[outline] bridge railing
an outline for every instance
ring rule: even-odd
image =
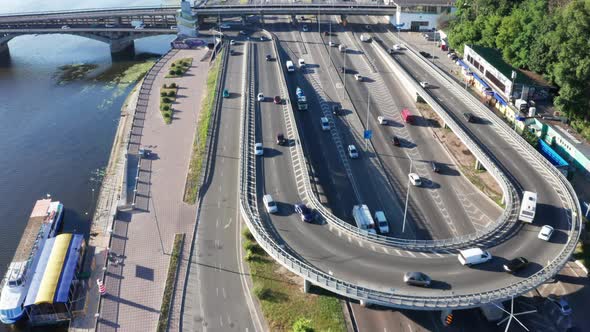
[[[254,132],[255,126],[253,75],[252,77],[253,62],[249,60],[244,77],[244,87],[240,134],[240,163],[239,182],[240,198],[239,207],[244,220],[258,243],[267,253],[290,271],[302,277],[311,283],[340,295],[365,301],[369,303],[405,308],[429,310],[444,308],[468,308],[495,301],[502,301],[526,292],[544,282],[547,278],[556,274],[562,268],[570,254],[571,244],[577,242],[581,225],[581,217],[575,213],[576,218],[572,220],[572,229],[568,244],[556,258],[552,260],[541,270],[528,278],[509,284],[503,287],[466,294],[450,294],[444,293],[425,296],[418,296],[393,289],[389,292],[381,291],[353,284],[326,273],[298,259],[297,255],[279,243],[268,231],[258,212],[257,203],[256,178],[256,160],[251,150],[255,140]],[[250,43],[246,43],[246,55],[251,59]],[[281,83],[285,85],[283,71],[281,67]],[[579,211],[579,204],[573,207]]]
[[[159,6],[141,6],[119,7],[90,8],[75,9],[67,10],[32,11],[28,12],[8,13],[0,13],[0,17],[11,17],[26,16],[49,15],[71,14],[82,13],[102,12],[117,11],[133,11],[140,10],[144,11],[147,10],[160,11],[163,9],[180,9],[180,7],[176,5],[161,5]]]

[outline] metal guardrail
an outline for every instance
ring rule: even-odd
[[[44,11],[18,12],[20,13],[4,13],[0,14],[0,17],[8,17],[31,16],[54,15],[66,14],[89,13],[97,12],[128,11],[140,11],[147,10],[160,11],[163,9],[169,9],[173,10],[180,9],[180,6],[174,5],[162,5],[158,6],[141,6],[119,7],[90,8],[78,9],[66,10]]]
[[[240,212],[256,240],[265,250],[268,254],[292,272],[302,277],[306,280],[318,286],[338,294],[348,297],[363,300],[368,303],[412,309],[433,310],[445,308],[451,308],[458,309],[475,307],[485,303],[507,300],[516,295],[524,293],[542,283],[549,277],[556,274],[563,266],[570,254],[571,243],[576,243],[580,233],[575,231],[581,227],[581,217],[579,213],[579,203],[574,206],[573,216],[577,217],[572,224],[572,233],[568,244],[557,258],[548,263],[546,267],[528,278],[500,288],[469,294],[416,296],[409,294],[396,293],[395,290],[385,292],[359,286],[334,277],[319,270],[301,261],[274,240],[267,232],[264,223],[260,218],[257,207],[256,176],[256,161],[250,149],[254,143],[254,132],[255,127],[253,102],[254,98],[254,90],[252,85],[246,85],[246,89],[242,112],[240,132],[240,167],[239,178],[240,202]],[[248,74],[244,76],[245,83],[253,84],[252,79],[252,65],[248,69]],[[281,65],[281,81],[284,85],[284,73]],[[564,185],[574,195],[572,186]],[[249,42],[246,46],[248,56],[250,57]],[[296,146],[301,145],[296,141]],[[565,180],[562,175],[560,179]]]

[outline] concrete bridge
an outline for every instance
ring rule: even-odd
[[[395,15],[396,5],[346,3],[326,4],[299,4],[231,5],[217,5],[193,7],[186,1],[181,1],[181,6],[169,6],[95,9],[11,14],[0,14],[0,53],[8,52],[8,43],[11,39],[23,34],[68,34],[77,35],[108,43],[112,53],[126,52],[133,49],[135,39],[162,34],[174,34],[196,36],[199,23],[210,17],[218,19],[225,17],[240,17],[245,21],[249,16],[280,15],[339,15],[344,18],[348,15]],[[138,22],[142,23],[141,27],[137,28]]]

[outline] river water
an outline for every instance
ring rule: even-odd
[[[173,36],[160,36],[141,39],[135,42],[136,58],[126,60],[111,60],[108,44],[80,37],[65,35],[30,35],[15,38],[9,42],[10,57],[0,60],[0,274],[3,276],[17,246],[35,201],[50,194],[65,205],[64,231],[88,233],[98,191],[101,171],[106,167],[119,118],[121,108],[146,58],[165,53]],[[104,0],[98,1],[78,0],[25,0],[13,1],[5,0],[0,7],[0,13],[124,6],[172,4],[177,1],[164,2],[149,0]],[[72,80],[59,67],[84,63],[90,69]]]

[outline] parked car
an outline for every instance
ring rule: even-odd
[[[408,175],[410,183],[415,186],[420,186],[421,184],[421,179],[419,175],[415,173],[409,173]]]
[[[391,139],[392,139],[392,142],[394,146],[400,146],[400,141],[398,137],[394,135]]]
[[[265,100],[265,98],[263,94],[264,93],[258,93],[257,97],[257,101],[259,101],[260,102]]]
[[[275,96],[273,99],[274,104],[281,104],[282,102],[282,98],[279,96]]]
[[[403,279],[406,284],[416,286],[429,287],[431,284],[431,278],[427,275],[421,272],[406,272]]]
[[[223,92],[223,96],[224,98],[228,98],[230,95],[229,91],[227,90],[229,89],[224,89]]]
[[[262,156],[264,152],[263,144],[261,143],[255,143],[255,155],[258,156]]]
[[[552,226],[548,225],[544,225],[541,229],[538,235],[538,238],[543,240],[545,241],[549,241],[554,231],[554,229]]]
[[[518,257],[511,260],[505,264],[503,266],[504,271],[509,273],[513,273],[518,271],[526,267],[529,263],[529,262],[526,258],[522,257]]]
[[[566,299],[562,297],[559,297],[553,294],[550,294],[547,298],[547,300],[551,303],[556,306],[562,315],[567,316],[571,314],[572,313],[572,309]]]
[[[268,194],[263,196],[263,202],[268,213],[274,213],[278,212],[278,207],[271,195]]]
[[[299,214],[302,221],[307,222],[311,222],[313,219],[313,211],[304,204],[302,203],[298,203],[300,204],[295,204],[295,212]]]
[[[287,141],[285,138],[283,133],[278,133],[276,139],[276,143],[279,145],[284,145],[288,142]]]
[[[348,153],[350,158],[353,159],[357,159],[359,156],[358,151],[355,146],[351,144],[352,145],[348,145]]]

